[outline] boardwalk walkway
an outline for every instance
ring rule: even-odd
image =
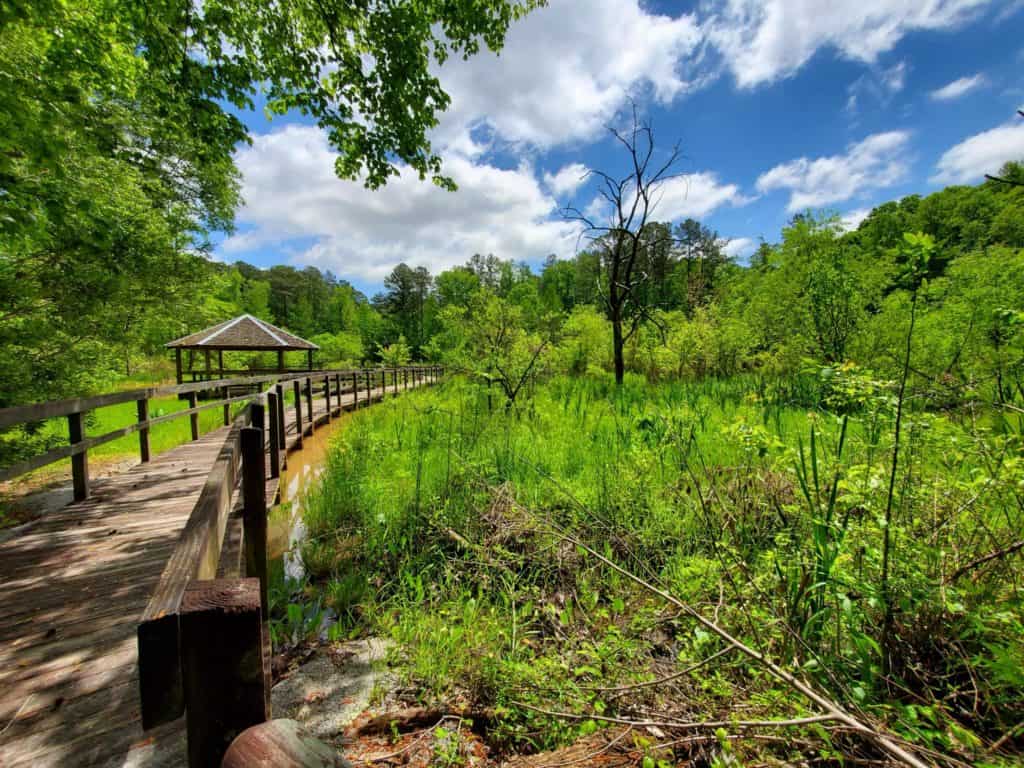
[[[230,428],[223,427],[160,455],[120,475],[94,483],[92,496],[45,517],[24,533],[0,544],[0,767],[39,766],[176,766],[185,764],[182,720],[144,733],[141,728],[138,693],[136,626]],[[294,408],[287,408],[286,432],[289,449],[297,444]],[[353,408],[352,394],[332,398],[333,413]],[[315,422],[328,420],[323,399],[314,400]],[[384,390],[376,388],[371,399],[380,400]],[[360,394],[359,406],[367,402],[365,389]],[[303,431],[310,430],[303,408]]]

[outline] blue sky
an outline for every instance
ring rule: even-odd
[[[716,229],[741,261],[762,237],[773,242],[793,212],[807,208],[834,210],[853,224],[873,205],[911,193],[927,193],[951,183],[974,183],[1008,159],[1024,158],[1024,122],[1014,114],[1024,103],[1024,3],[1020,0],[725,0],[697,3],[620,0],[553,0],[511,29],[504,52],[446,64],[437,73],[454,102],[431,139],[461,189],[448,194],[406,172],[375,193],[333,177],[332,153],[320,131],[297,115],[268,121],[259,113],[244,115],[255,142],[237,153],[246,203],[238,213],[238,233],[217,244],[217,258],[267,265],[282,263],[328,269],[370,294],[380,289],[384,275],[401,260],[437,271],[465,262],[475,251],[538,264],[551,252],[568,258],[578,246],[577,232],[558,212],[567,202],[584,209],[594,201],[594,184],[579,181],[587,168],[619,172],[626,160],[603,126],[621,123],[631,97],[654,126],[660,147],[682,142],[685,175],[665,189],[657,219],[675,221],[690,215]]]

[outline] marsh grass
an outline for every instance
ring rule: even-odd
[[[609,377],[555,378],[513,409],[488,408],[486,389],[457,378],[436,390],[411,393],[354,416],[330,453],[321,485],[306,501],[305,520],[311,536],[303,555],[313,567],[313,592],[324,596],[351,629],[387,633],[396,640],[395,666],[427,700],[465,699],[496,713],[494,739],[517,748],[546,748],[573,738],[583,726],[542,716],[518,702],[578,713],[668,708],[681,717],[727,716],[739,706],[765,716],[798,715],[803,705],[743,661],[729,657],[674,685],[611,697],[600,691],[665,674],[721,650],[716,640],[664,611],[664,607],[560,540],[544,522],[552,521],[611,558],[714,616],[747,642],[821,684],[850,705],[869,710],[916,743],[966,754],[1012,727],[1022,713],[1024,683],[1014,666],[1024,661],[1019,588],[1012,558],[948,584],[949,572],[1019,531],[1022,470],[1020,434],[913,408],[905,416],[904,448],[890,533],[899,546],[887,578],[899,609],[893,627],[900,656],[887,676],[882,671],[881,547],[892,420],[889,387],[849,371],[829,383],[808,375],[781,382],[752,376],[653,385],[632,376],[618,389]]]

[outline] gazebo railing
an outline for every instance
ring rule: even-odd
[[[306,419],[312,419],[314,393],[327,399],[330,414],[330,398],[350,394],[358,401],[362,397],[360,389],[368,393],[380,382],[386,392],[389,375],[396,393],[399,375],[408,383],[417,383],[427,378],[435,381],[441,370],[440,366],[411,366],[400,368],[379,368],[345,369],[240,377],[141,389],[0,409],[0,430],[57,418],[67,418],[69,443],[0,468],[0,483],[70,457],[74,499],[83,500],[89,496],[90,488],[88,465],[88,451],[136,432],[139,436],[139,455],[142,462],[150,461],[150,431],[154,426],[177,419],[189,417],[192,441],[200,437],[199,414],[207,410],[223,408],[223,425],[231,425],[231,404],[252,401],[262,396],[261,388],[240,395],[228,395],[236,387],[291,383],[296,402],[299,435],[302,434],[299,400],[304,395],[307,407]],[[86,435],[86,417],[91,411],[134,401],[137,405],[137,419],[132,423],[97,436]],[[173,395],[185,396],[189,407],[153,418],[149,417],[149,400]],[[199,403],[199,393],[215,393],[215,398]]]

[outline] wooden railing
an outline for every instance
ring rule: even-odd
[[[357,383],[384,380],[390,375],[396,383],[399,375],[416,378],[438,370],[437,366],[414,366],[399,368],[347,369],[231,378],[161,387],[148,388],[0,409],[0,430],[56,418],[67,418],[69,443],[0,469],[0,483],[70,457],[75,500],[84,500],[90,493],[88,462],[89,450],[134,433],[139,434],[139,453],[142,463],[150,460],[150,430],[156,425],[186,417],[190,419],[192,441],[200,438],[199,413],[210,409],[223,408],[223,425],[231,424],[230,412],[232,403],[247,402],[265,396],[268,392],[252,392],[229,396],[234,389],[271,383],[278,387],[293,382],[296,394],[301,386],[306,392],[307,404],[311,402],[313,387],[325,382],[328,392],[333,379],[336,391],[352,382],[349,393],[360,388]],[[91,411],[133,401],[137,403],[137,421],[99,436],[86,436],[86,417]],[[153,418],[149,417],[149,401],[155,398],[182,395],[188,400],[187,408]],[[207,397],[212,394],[219,396],[198,402],[201,394]]]
[[[348,371],[325,371],[281,377],[256,395],[234,420],[196,504],[137,628],[139,685],[143,727],[147,729],[186,716],[189,766],[217,766],[235,734],[270,717],[270,661],[267,548],[268,483],[279,473],[288,448],[301,445],[302,435],[311,433],[319,422],[329,421],[333,412],[357,407],[406,388],[438,380],[444,371],[438,366]],[[295,439],[289,444],[285,431],[287,407],[294,408]],[[325,400],[326,410],[314,409],[314,397]],[[287,405],[285,391],[290,388],[294,400]],[[239,535],[225,536],[233,526],[239,528]]]

